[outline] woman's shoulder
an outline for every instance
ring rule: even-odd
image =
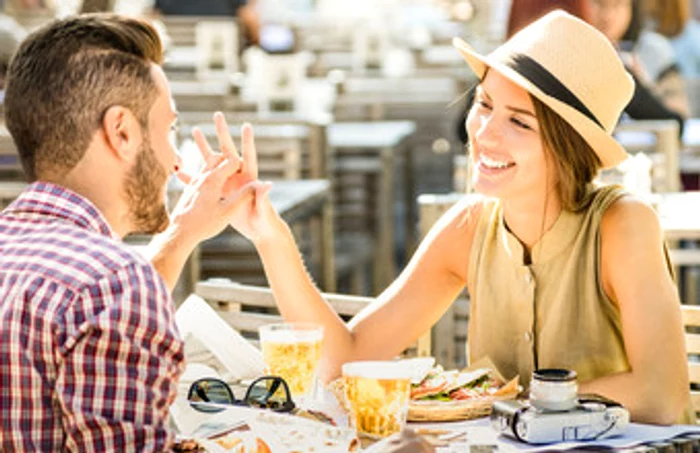
[[[624,191],[620,191],[615,199],[607,206],[602,215],[601,228],[601,234],[605,236],[613,236],[623,238],[627,235],[632,234],[657,234],[660,228],[658,217],[654,208],[648,201],[636,195]]]
[[[421,215],[426,215],[426,217],[432,217],[437,213],[440,217],[435,223],[433,230],[444,233],[449,231],[460,234],[474,232],[484,215],[489,215],[497,205],[497,201],[479,194],[452,194],[450,195],[436,195],[434,200],[422,199]],[[433,215],[426,207],[427,204],[431,204],[431,202],[438,211],[433,211]]]

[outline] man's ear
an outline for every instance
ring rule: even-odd
[[[115,157],[121,159],[132,160],[135,156],[138,149],[142,141],[142,133],[140,124],[131,110],[122,106],[113,106],[108,108],[103,117],[102,124],[102,129],[107,143],[111,150],[115,153]]]

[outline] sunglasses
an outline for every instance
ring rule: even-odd
[[[290,412],[296,407],[292,400],[288,385],[285,380],[277,376],[263,376],[253,381],[247,389],[244,398],[240,400],[236,398],[229,385],[225,382],[216,378],[204,378],[194,381],[190,387],[187,398],[193,408],[201,412],[219,412],[225,410],[225,405],[249,406],[250,407],[270,409],[276,412]]]

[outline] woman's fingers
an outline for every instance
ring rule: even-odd
[[[252,179],[257,179],[258,177],[257,152],[256,154],[253,129],[249,123],[244,123],[242,127],[242,146],[243,164],[246,170]]]

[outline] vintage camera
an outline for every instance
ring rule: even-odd
[[[504,434],[526,443],[539,444],[566,441],[593,440],[621,434],[629,424],[629,412],[618,403],[596,395],[579,395],[575,371],[560,369],[543,369],[534,372],[531,384],[529,403],[521,401],[498,401],[494,403],[491,418],[493,428]]]

